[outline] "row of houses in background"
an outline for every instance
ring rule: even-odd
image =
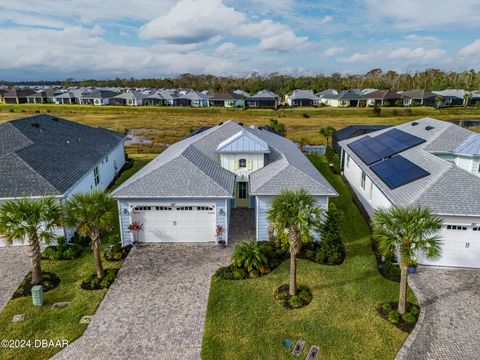
[[[274,92],[267,90],[262,90],[253,95],[241,90],[216,92],[212,90],[198,91],[191,89],[152,89],[148,88],[136,89],[106,88],[95,88],[30,87],[12,89],[0,88],[0,103],[13,104],[29,103],[38,104],[44,103],[59,104],[68,104],[138,106],[212,107],[241,108],[277,108],[281,106],[296,107],[315,107],[322,106],[345,107],[388,106],[435,106],[439,107],[450,106],[463,106],[480,104],[480,91],[467,91],[459,89],[444,90],[431,92],[424,90],[413,90],[396,92],[389,90],[365,89],[343,90],[328,89],[317,93],[311,90],[295,90],[283,98]]]

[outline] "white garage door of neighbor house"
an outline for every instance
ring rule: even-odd
[[[441,234],[443,243],[442,246],[442,257],[437,261],[423,261],[424,264],[439,266],[441,266],[475,268],[480,268],[480,226],[448,225],[444,229],[443,227]]]
[[[208,242],[215,241],[216,229],[216,218],[215,207],[211,205],[201,205],[169,206],[161,205],[136,206],[132,213],[132,220],[143,224],[143,230],[139,235],[139,240],[145,242]]]

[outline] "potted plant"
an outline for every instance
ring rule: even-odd
[[[223,236],[224,230],[223,226],[219,225],[216,226],[216,231],[217,243],[220,247],[224,248],[226,245],[226,243],[224,239],[223,241]]]
[[[132,239],[133,237],[132,244],[134,248],[138,248],[139,244],[139,232],[142,231],[143,231],[143,224],[141,224],[137,222],[132,222],[128,227],[129,230],[132,234]]]
[[[416,261],[411,261],[408,266],[408,273],[410,274],[414,274],[416,273],[417,263]]]

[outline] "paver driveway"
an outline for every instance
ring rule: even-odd
[[[220,249],[210,244],[193,245],[187,244],[156,244],[145,245],[140,249],[132,251],[121,268],[117,278],[102,302],[83,336],[53,358],[58,359],[199,359],[204,327],[204,322],[211,276],[217,268],[228,263],[231,253],[231,247]]]
[[[425,311],[425,317],[417,336],[407,351],[401,350],[397,359],[434,360],[472,360],[480,358],[480,270],[441,269],[421,267],[418,273],[410,278],[410,282],[420,293],[420,301]]]
[[[10,299],[24,277],[25,277],[29,270],[31,262],[28,253],[28,246],[8,246],[6,247],[0,247],[0,312],[1,312]]]

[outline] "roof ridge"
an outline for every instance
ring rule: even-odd
[[[312,177],[308,174],[306,173],[302,170],[292,164],[287,160],[288,164],[299,171],[306,176],[312,180],[319,184],[327,190],[333,190],[333,191],[337,196],[338,194],[338,193],[328,181],[326,182],[331,185],[331,189],[329,189],[323,184],[322,184],[317,180]],[[323,178],[323,175],[319,172],[322,176]],[[314,169],[317,171],[319,170]]]

